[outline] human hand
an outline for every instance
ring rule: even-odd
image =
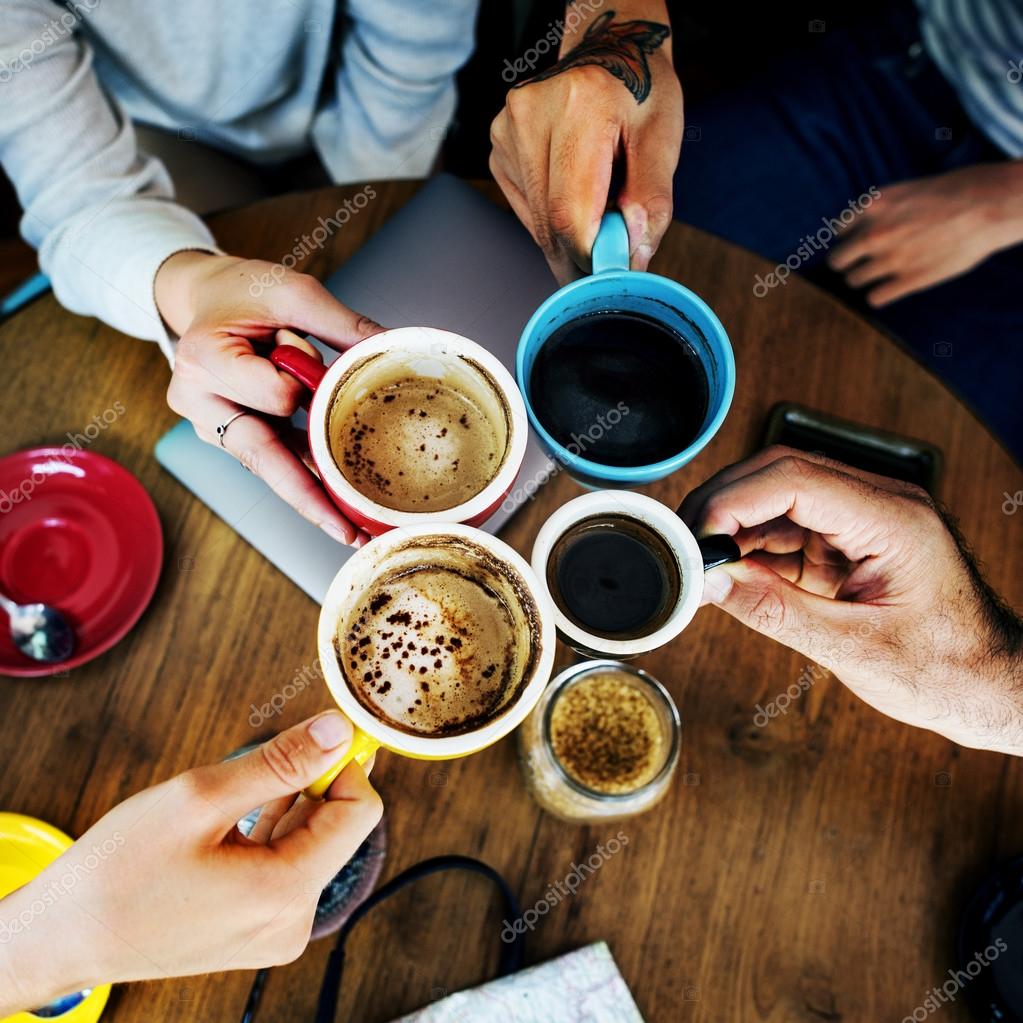
[[[359,764],[350,764],[334,782],[325,802],[310,803],[301,796],[290,813],[296,794],[325,772],[352,740],[352,725],[340,712],[330,711],[287,730],[242,758],[192,770],[131,797],[112,809],[42,874],[0,903],[0,920],[8,925],[0,951],[0,1017],[100,983],[189,975],[286,963],[300,955],[308,942],[319,893],[376,825],[382,815],[382,803]],[[265,809],[250,838],[242,837],[235,823],[259,805]],[[10,921],[30,920],[14,931]],[[42,899],[57,890],[56,901]]]
[[[1023,161],[975,165],[935,176],[885,186],[869,206],[840,233],[842,239],[826,259],[831,268],[842,273],[852,288],[867,288],[866,299],[871,306],[880,307],[968,272],[995,252],[1023,241]]]
[[[1023,625],[983,581],[962,545],[924,490],[813,455],[773,446],[720,472],[687,496],[680,513],[697,535],[732,534],[745,556],[742,560],[707,573],[705,597],[742,622],[819,662],[865,701],[895,719],[932,730],[963,745],[1023,754]]]
[[[672,218],[673,173],[678,163],[683,129],[682,90],[672,64],[666,4],[661,0],[624,0],[593,18],[577,17],[582,9],[569,7],[559,61],[549,69],[512,88],[491,129],[492,152],[489,167],[513,209],[540,246],[560,284],[589,271],[591,249],[606,207],[615,157],[625,157],[625,181],[617,201],[628,226],[632,269],[645,270]]]
[[[157,303],[163,317],[180,338],[166,400],[173,410],[191,421],[199,437],[212,445],[221,443],[215,430],[239,410],[260,412],[234,420],[223,437],[224,447],[296,510],[342,544],[367,539],[335,507],[304,460],[305,438],[286,421],[307,397],[301,384],[254,350],[253,342],[296,345],[317,359],[321,357],[309,343],[284,327],[308,332],[340,351],[382,329],[379,325],[342,305],[314,278],[287,270],[282,277],[274,264],[200,252],[181,252],[170,257],[159,269],[155,284]],[[267,417],[279,417],[284,421],[275,426]]]

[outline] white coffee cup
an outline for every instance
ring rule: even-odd
[[[580,654],[626,660],[661,647],[679,635],[691,621],[701,603],[704,586],[704,572],[710,568],[740,558],[740,553],[732,538],[717,536],[699,541],[674,510],[647,496],[622,490],[602,490],[589,493],[568,502],[551,515],[538,533],[531,554],[532,568],[554,610],[556,628],[561,638]],[[615,639],[588,631],[570,618],[558,604],[548,582],[548,563],[561,537],[581,521],[598,516],[619,516],[637,521],[656,533],[674,556],[680,579],[678,597],[666,620],[653,631],[638,637]]]

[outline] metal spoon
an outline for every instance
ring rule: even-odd
[[[26,656],[39,661],[50,663],[66,660],[74,650],[75,638],[72,628],[60,612],[50,606],[40,603],[20,605],[0,593],[0,606],[9,614],[11,635],[15,644]]]

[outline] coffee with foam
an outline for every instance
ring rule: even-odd
[[[483,548],[457,536],[438,536],[399,547],[339,624],[334,644],[339,665],[351,692],[370,713],[390,726],[416,735],[435,736],[462,734],[486,725],[514,704],[531,675],[540,648],[538,611],[521,577]]]
[[[511,435],[510,414],[504,395],[489,373],[468,357],[449,354],[412,355],[395,351],[380,353],[354,365],[339,382],[329,412],[328,431],[331,450],[339,469],[351,485],[376,504],[401,512],[431,512],[451,509],[472,499],[496,477],[508,455]]]

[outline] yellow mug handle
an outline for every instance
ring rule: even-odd
[[[345,754],[327,771],[304,790],[304,794],[307,798],[319,800],[323,799],[336,777],[353,761],[363,765],[369,760],[380,747],[380,743],[357,727],[355,727],[352,742]]]

